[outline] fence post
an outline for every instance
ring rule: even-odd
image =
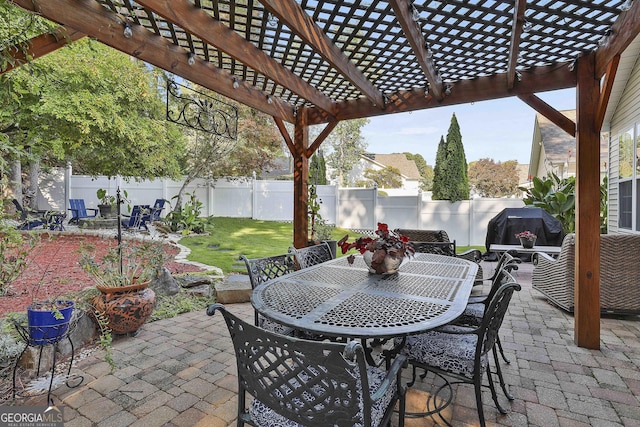
[[[251,218],[256,220],[257,216],[255,210],[256,210],[257,204],[257,190],[256,186],[257,186],[256,174],[254,170],[252,178],[251,197],[252,202],[251,211]]]
[[[64,204],[65,204],[63,208],[66,213],[67,211],[67,216],[72,213],[65,207],[70,205],[69,201],[72,197],[71,192],[71,179],[73,172],[72,166],[71,162],[67,162],[65,170],[64,180],[65,196]]]
[[[372,230],[377,230],[378,218],[378,211],[377,213],[378,205],[378,185],[374,181],[374,185],[372,190],[373,196],[373,219]]]
[[[421,219],[422,207],[422,189],[418,189],[417,199],[416,208],[416,216],[417,214],[416,223],[416,228],[418,229],[422,229]]]

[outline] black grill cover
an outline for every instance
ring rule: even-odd
[[[525,207],[523,208],[506,208],[489,221],[485,244],[488,251],[491,244],[520,244],[520,240],[515,237],[515,234],[527,230],[532,232],[537,235],[536,245],[557,246],[561,246],[564,236],[562,225],[560,221],[542,209],[534,207]]]

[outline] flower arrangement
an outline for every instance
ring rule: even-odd
[[[378,223],[376,233],[377,237],[373,238],[369,237],[361,237],[350,243],[348,241],[348,235],[346,235],[337,243],[344,255],[351,249],[356,249],[362,254],[368,252],[372,252],[371,268],[378,273],[382,273],[385,259],[388,255],[392,257],[401,258],[405,256],[412,256],[415,252],[414,248],[409,244],[409,238],[389,230],[388,225],[384,223]],[[348,259],[349,263],[353,263],[353,254]]]
[[[535,234],[527,230],[519,233],[516,233],[515,236],[516,238],[523,239],[531,241],[535,240],[538,237]]]

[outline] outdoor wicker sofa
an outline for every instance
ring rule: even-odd
[[[600,235],[601,260],[600,265],[600,289],[601,313],[632,314],[640,314],[640,262],[638,258],[640,251],[640,235],[614,234]],[[571,313],[574,309],[575,234],[568,234],[563,241],[560,254],[556,260],[545,253],[535,253],[533,258],[534,266],[532,274],[532,286],[546,296],[549,301],[561,308]]]

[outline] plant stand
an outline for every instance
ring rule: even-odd
[[[52,406],[51,392],[53,385],[55,374],[57,348],[59,343],[66,338],[71,347],[69,366],[66,375],[66,382],[67,387],[72,388],[78,387],[84,380],[84,376],[78,376],[70,379],[71,369],[73,365],[74,355],[75,350],[71,336],[80,318],[80,310],[75,310],[74,315],[69,322],[66,332],[58,337],[55,341],[36,344],[30,338],[29,327],[18,323],[14,321],[14,326],[25,343],[25,347],[18,357],[14,366],[12,387],[14,400],[16,396],[16,374],[19,363],[25,353],[30,346],[38,349],[38,358],[36,376],[40,375],[41,366],[43,351],[45,347],[50,346],[53,353],[51,368],[51,377],[49,384],[47,395],[47,404]]]

